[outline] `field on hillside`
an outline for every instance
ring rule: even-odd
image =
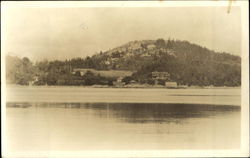
[[[102,70],[88,69],[76,68],[78,69],[74,69],[74,71],[79,71],[84,73],[84,74],[88,71],[89,71],[93,73],[98,75],[98,74],[104,77],[120,77],[131,76],[133,72],[134,71],[118,70]]]

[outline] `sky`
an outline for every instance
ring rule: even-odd
[[[78,8],[62,8],[26,7],[9,7],[2,10],[2,45],[4,53],[21,57],[25,56],[35,61],[45,60],[43,59],[53,60],[57,59],[62,60],[78,57],[83,57],[90,56],[101,51],[105,51],[119,46],[135,40],[155,40],[159,38],[170,39],[187,40],[216,51],[229,53],[240,56],[241,36],[240,8],[236,7],[232,7],[230,13],[227,12],[228,7],[146,7],[140,7],[135,8],[121,7],[109,8],[105,7],[93,8],[80,7]]]

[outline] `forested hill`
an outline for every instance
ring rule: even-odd
[[[205,86],[209,85],[220,86],[241,86],[241,58],[224,52],[216,52],[187,41],[169,40],[157,39],[159,40],[153,40],[133,41],[119,47],[103,52],[101,52],[90,57],[82,58],[75,58],[70,60],[62,61],[41,62],[34,65],[36,67],[36,71],[41,71],[46,74],[49,74],[55,65],[61,67],[61,69],[65,69],[65,67],[76,68],[91,68],[101,70],[130,70],[136,72],[132,75],[131,79],[141,83],[152,83],[151,78],[151,72],[156,71],[170,73],[170,80],[175,81],[179,84],[190,85],[196,85]],[[45,66],[46,64],[51,66]]]
[[[128,43],[122,46],[109,50],[105,52],[101,52],[91,57],[88,63],[93,62],[93,65],[81,65],[84,66],[89,66],[94,67],[98,69],[106,69],[137,70],[141,67],[150,64],[154,61],[156,62],[160,58],[164,57],[168,57],[174,60],[178,60],[182,61],[182,64],[188,64],[187,66],[191,64],[199,64],[199,66],[203,65],[220,63],[223,64],[240,65],[241,61],[240,57],[228,54],[229,53],[221,52],[219,53],[200,46],[195,44],[192,44],[187,41],[171,40],[166,41],[162,39],[155,40],[133,41]],[[168,61],[161,61],[165,63]]]
[[[187,41],[157,39],[159,40],[155,40],[133,41],[114,49],[105,52],[101,52],[87,59],[86,63],[91,65],[82,65],[83,68],[87,66],[98,69],[108,69],[131,70],[138,71],[132,76],[142,82],[147,82],[148,79],[153,71],[165,71],[171,73],[171,80],[176,81],[180,84],[195,85],[204,85],[227,86],[239,86],[241,81],[241,58],[224,52],[216,52],[200,46],[196,44],[193,44]]]

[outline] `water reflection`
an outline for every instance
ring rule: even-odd
[[[222,105],[174,104],[165,104],[149,103],[146,104],[138,103],[55,103],[9,102],[6,109],[7,123],[7,138],[9,142],[9,149],[14,150],[88,150],[92,149],[97,150],[120,150],[124,149],[128,150],[161,149],[227,149],[238,148],[240,145],[240,107],[236,106]]]
[[[9,102],[6,107],[25,108],[33,107],[38,108],[61,108],[68,109],[66,108],[73,109],[83,109],[92,111],[97,116],[103,118],[116,118],[116,120],[123,121],[131,123],[168,123],[170,122],[181,123],[187,119],[192,118],[197,118],[214,117],[241,111],[239,106],[220,105],[188,104],[170,104],[148,103],[25,103]]]

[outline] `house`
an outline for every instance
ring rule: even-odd
[[[153,44],[149,44],[148,46],[147,44],[147,49],[150,50],[154,49],[156,46]]]
[[[151,55],[147,53],[139,55],[142,57],[150,57]]]
[[[156,71],[152,72],[152,79],[156,80],[160,80],[158,79],[163,80],[168,80],[170,78],[170,74],[167,72],[161,72]]]
[[[82,76],[87,72],[84,72],[80,71],[80,76]]]
[[[116,62],[120,59],[116,57],[112,57],[114,58],[111,58],[112,63],[113,62]]]
[[[38,79],[38,76],[34,76],[32,81],[29,81],[28,84],[30,86],[34,85],[36,81],[37,83]]]
[[[118,77],[117,80],[117,82],[122,82],[123,77]]]
[[[132,80],[128,83],[133,84],[135,84],[138,83],[134,80]]]
[[[77,72],[81,75],[79,76],[83,76],[87,71],[91,71],[92,72],[96,70],[92,69],[87,69],[75,68],[74,70],[73,68],[72,74],[76,75],[77,73]]]
[[[167,53],[172,56],[177,57],[174,52],[175,51],[169,50],[167,50]]]
[[[116,87],[121,87],[125,86],[125,82],[122,81],[123,77],[118,77],[116,81],[113,81],[113,85]]]
[[[154,81],[156,86],[157,84],[158,86],[159,81],[161,80],[162,81],[166,81],[170,80],[170,74],[167,72],[161,72],[155,71],[153,72],[152,73],[152,78]]]
[[[168,88],[177,88],[177,83],[175,82],[165,82],[165,86]]]
[[[111,64],[110,61],[105,61],[106,66],[107,65],[110,65]]]

